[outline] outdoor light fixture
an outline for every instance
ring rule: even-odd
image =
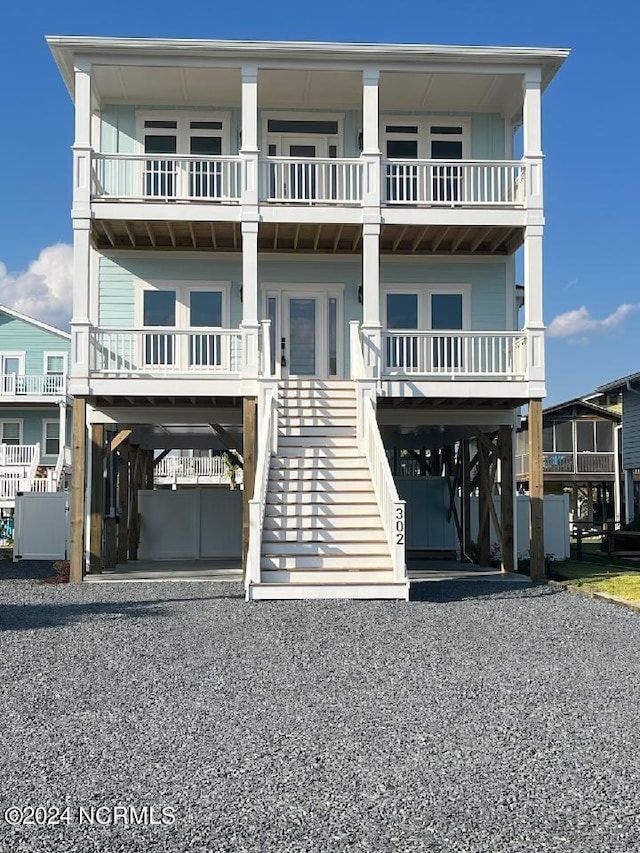
[[[241,304],[243,301],[243,288],[242,283],[239,288],[239,292]]]
[[[357,293],[358,297],[358,300],[359,304],[363,304],[363,286],[359,284]]]

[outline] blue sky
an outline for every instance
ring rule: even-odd
[[[348,3],[325,0],[319,7],[283,0],[273,4],[248,0],[243,5],[199,0],[176,6],[160,0],[112,0],[107,4],[36,0],[9,5],[3,12],[0,54],[4,107],[0,148],[3,166],[0,188],[0,303],[13,304],[26,294],[20,305],[34,314],[62,322],[68,306],[71,178],[72,105],[44,40],[45,34],[163,37],[337,40],[570,47],[574,52],[548,90],[543,100],[543,145],[546,156],[545,320],[555,334],[547,340],[548,404],[585,393],[603,382],[640,370],[640,277],[639,230],[640,169],[632,152],[624,152],[625,141],[639,138],[637,39],[640,12],[632,0],[602,3],[591,0],[539,0],[533,5],[494,0],[440,4],[407,0],[395,8],[387,3]]]

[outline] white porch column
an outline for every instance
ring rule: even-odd
[[[369,341],[369,346],[365,348],[365,363],[371,370],[371,375],[375,378],[380,377],[381,363],[381,334],[380,311],[380,270],[379,255],[380,223],[364,222],[363,227],[362,250],[362,267],[363,319],[362,328],[363,334]]]
[[[90,254],[91,196],[91,64],[78,61],[75,68],[75,139],[72,147],[74,173],[72,210],[74,253],[72,341],[71,392],[77,394],[88,393],[89,358]]]
[[[240,153],[242,160],[243,175],[242,182],[242,203],[244,208],[256,209],[258,204],[259,167],[258,128],[258,70],[256,66],[242,66],[242,139]]]
[[[543,207],[543,182],[542,167],[543,157],[541,141],[541,74],[540,69],[533,69],[525,73],[523,80],[523,153],[527,171],[527,209],[542,211]]]
[[[248,378],[257,378],[259,365],[258,340],[259,325],[258,320],[258,222],[254,221],[242,222],[242,316],[241,329],[243,330],[244,358],[243,377]]]
[[[363,185],[364,185],[363,206],[379,208],[381,191],[380,169],[381,155],[379,144],[379,79],[380,73],[377,68],[366,68],[363,72],[363,144],[362,157],[364,162],[363,167],[365,171]]]
[[[528,335],[528,377],[530,382],[540,383],[540,387],[535,392],[544,395],[545,368],[544,356],[543,290],[542,247],[543,225],[529,225],[525,228],[524,249],[524,325]]]

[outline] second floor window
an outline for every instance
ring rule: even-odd
[[[141,145],[143,153],[150,156],[144,161],[143,192],[145,196],[170,199],[180,197],[215,199],[222,194],[223,167],[221,162],[211,159],[229,151],[229,131],[227,117],[204,114],[143,115],[139,116]]]

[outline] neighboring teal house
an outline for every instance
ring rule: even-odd
[[[70,335],[60,330],[0,305],[0,508],[3,524],[2,538],[9,536],[17,491],[55,491],[63,488],[70,469],[69,439],[70,433],[70,401],[67,391],[67,380],[70,351]]]

